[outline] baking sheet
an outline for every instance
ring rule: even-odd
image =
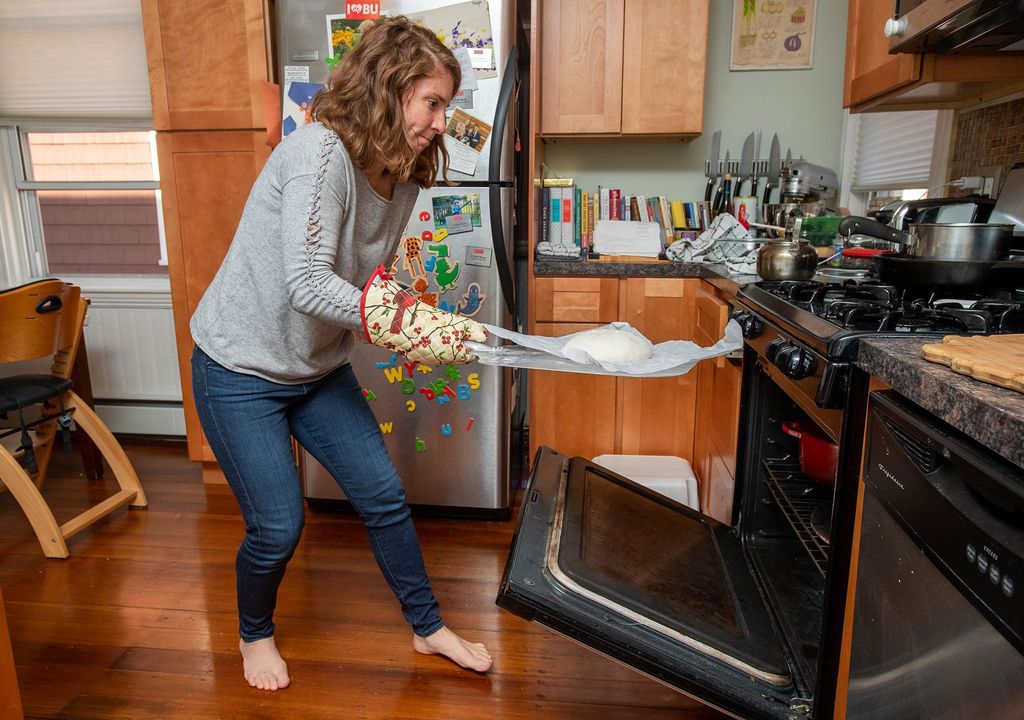
[[[511,341],[511,345],[494,345],[471,342],[465,343],[478,357],[480,362],[488,365],[591,374],[636,377],[670,377],[687,373],[700,361],[725,355],[741,348],[743,340],[740,326],[734,321],[729,321],[724,336],[712,346],[704,348],[689,340],[675,340],[651,345],[652,353],[650,358],[622,363],[602,362],[593,359],[583,350],[564,347],[572,338],[586,331],[558,337],[533,336],[490,325],[483,325],[492,337]],[[625,322],[614,322],[601,327],[628,331],[650,342],[640,332]]]

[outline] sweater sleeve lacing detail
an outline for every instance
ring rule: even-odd
[[[317,280],[313,271],[314,259],[320,243],[320,196],[325,179],[330,156],[340,139],[334,131],[329,131],[323,141],[320,158],[320,162],[315,175],[313,183],[312,197],[308,214],[305,242],[305,260],[307,284],[311,291],[325,300],[350,312],[354,311],[355,307],[351,302],[345,302],[341,296],[327,292],[322,282]]]

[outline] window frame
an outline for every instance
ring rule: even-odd
[[[839,205],[849,210],[852,215],[863,216],[868,208],[872,191],[852,191],[854,163],[858,149],[858,126],[862,114],[845,111],[842,138],[842,148]],[[955,110],[938,110],[928,184],[929,191],[945,187],[948,182],[948,169],[957,114]]]
[[[16,277],[0,277],[0,281],[10,284],[49,273],[40,206],[36,192],[42,190],[91,191],[108,190],[153,190],[156,204],[160,253],[158,265],[165,268],[169,263],[161,193],[155,131],[151,124],[137,120],[88,120],[40,119],[31,120],[0,122],[0,129],[4,129],[14,182],[8,200],[19,204],[22,215],[21,219],[27,235],[21,244],[15,238],[5,244],[4,254],[22,258],[28,266],[21,274],[14,268]],[[149,134],[151,157],[155,178],[148,181],[39,181],[28,179],[29,152],[28,133],[56,133],[145,132]],[[97,279],[125,277],[117,272],[84,276]]]

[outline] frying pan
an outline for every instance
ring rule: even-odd
[[[1024,262],[1014,261],[933,260],[906,256],[891,252],[883,252],[873,257],[876,272],[881,282],[902,286],[977,286],[1010,289],[1024,286]]]

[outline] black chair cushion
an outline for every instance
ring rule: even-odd
[[[27,374],[0,378],[0,413],[5,413],[9,411],[41,403],[52,398],[58,397],[71,388],[73,384],[71,380],[48,375],[34,374]]]

